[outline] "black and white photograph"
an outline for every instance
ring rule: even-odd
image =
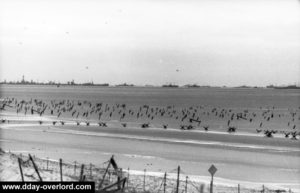
[[[90,192],[111,193],[300,193],[300,0],[0,0],[0,192],[11,192],[15,189],[45,191],[46,183],[58,183],[52,191],[84,192],[91,187]]]

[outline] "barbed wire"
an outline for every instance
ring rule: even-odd
[[[168,173],[177,173],[178,169],[179,168],[175,168],[173,169],[166,172]]]
[[[161,188],[164,183],[164,180],[162,180],[161,184],[157,192],[158,193],[159,193],[159,192]]]
[[[184,170],[180,168],[180,173],[183,174],[187,174]]]
[[[178,168],[175,168],[166,173],[166,182],[165,181],[164,174],[156,176],[149,175],[145,172],[145,185],[143,181],[142,175],[138,175],[130,174],[130,184],[128,179],[127,189],[139,191],[144,191],[144,187],[147,186],[146,189],[159,193],[161,189],[165,182],[166,184],[166,192],[176,193],[176,179],[169,178],[167,177],[173,176],[167,173],[178,172]],[[101,165],[108,164],[110,160],[109,160],[97,165],[91,163],[84,165],[83,174],[90,180],[95,181],[95,183],[99,183],[103,173],[105,172],[106,167],[98,167]],[[42,169],[46,171],[53,171],[57,172],[60,170],[59,165],[59,161],[55,160],[51,160],[48,158],[40,158],[33,156],[33,160],[38,163],[36,163],[39,169]],[[63,175],[71,177],[75,179],[79,179],[80,172],[82,163],[76,162],[70,163],[72,162],[62,162],[63,170],[64,171]],[[188,187],[189,185],[189,192],[202,192],[204,187],[200,187],[202,183],[198,184],[189,178],[186,179],[186,184],[181,181],[178,191],[180,193],[185,191],[184,184]],[[257,188],[246,190],[244,188],[243,192],[259,193],[261,192],[268,193],[272,193],[283,192],[283,190],[275,190],[265,186],[261,189]],[[11,155],[21,159],[21,164],[26,167],[32,167],[33,165],[31,161],[27,155],[19,155],[11,153]],[[108,171],[108,175],[105,176],[105,180],[109,182],[117,180],[117,173],[114,169],[110,168]],[[35,173],[30,174],[34,179],[38,179]],[[180,169],[180,174],[187,174],[184,170]],[[126,169],[121,171],[124,173],[131,171]],[[230,187],[234,189],[236,187]],[[238,187],[241,188],[241,186]]]
[[[196,190],[200,192],[200,188],[196,185],[195,185],[193,181],[192,183],[192,181],[188,179],[188,183],[193,186]]]

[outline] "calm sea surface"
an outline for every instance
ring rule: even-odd
[[[275,183],[287,187],[300,189],[300,157],[299,140],[294,140],[282,138],[273,138],[242,136],[237,136],[226,133],[228,117],[222,118],[211,112],[215,107],[219,113],[224,109],[232,109],[232,113],[248,111],[248,120],[233,120],[232,124],[238,127],[237,135],[241,131],[248,133],[256,134],[256,129],[262,121],[264,129],[273,129],[295,131],[299,131],[299,120],[300,90],[254,89],[210,88],[159,88],[113,87],[23,86],[2,85],[0,88],[1,92],[1,98],[12,97],[22,100],[39,99],[49,104],[51,100],[89,101],[93,104],[101,102],[116,108],[116,104],[126,104],[127,110],[132,109],[136,112],[143,105],[167,109],[170,105],[176,112],[176,116],[180,114],[181,110],[199,106],[203,107],[199,113],[202,123],[194,126],[203,131],[202,126],[207,124],[211,126],[207,134],[195,131],[179,131],[179,124],[190,124],[185,119],[184,123],[170,116],[161,117],[157,116],[152,120],[144,116],[138,119],[134,116],[127,116],[122,121],[116,111],[109,120],[106,113],[101,119],[108,122],[108,128],[79,126],[61,126],[45,129],[37,124],[33,127],[6,128],[1,130],[2,148],[18,152],[28,152],[42,157],[61,158],[65,160],[98,163],[114,153],[119,164],[123,167],[129,167],[136,170],[165,171],[171,170],[180,165],[186,173],[203,176],[208,176],[207,168],[213,163],[218,167],[217,177],[241,181],[248,181],[258,183]],[[149,121],[152,127],[161,128],[162,124],[168,123],[174,130],[153,129],[145,130],[141,129],[139,125],[133,123]],[[275,114],[269,122],[264,119],[263,112],[268,109]],[[128,128],[120,128],[120,122],[128,122]],[[71,118],[71,112],[63,114],[61,118]],[[210,131],[218,131],[225,132],[225,134],[214,134]],[[97,116],[87,119],[96,121]],[[296,112],[295,117],[291,117],[291,112]],[[254,121],[249,121],[250,116]],[[257,113],[256,117],[251,113]],[[292,129],[295,124],[296,128]]]
[[[77,87],[64,86],[59,87],[53,86],[45,86],[3,85],[0,87],[1,97],[15,97],[23,99],[30,98],[35,98],[48,100],[61,99],[99,101],[106,103],[125,103],[129,105],[140,105],[145,104],[157,106],[161,106],[174,105],[180,107],[202,105],[214,107],[239,108],[257,108],[261,106],[264,107],[291,108],[298,108],[300,105],[300,90],[262,89],[249,89],[227,88],[164,88],[148,87],[144,88],[140,87],[86,87],[76,86]]]

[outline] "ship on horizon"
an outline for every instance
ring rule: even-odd
[[[161,86],[163,87],[176,88],[178,88],[180,86],[175,84],[169,83],[171,84],[165,84]]]

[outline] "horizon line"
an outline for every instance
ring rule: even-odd
[[[237,86],[219,85],[211,85],[207,84],[203,85],[195,83],[183,84],[166,83],[164,84],[138,84],[126,83],[126,82],[114,84],[108,83],[94,83],[93,81],[89,82],[75,82],[74,80],[65,82],[55,81],[36,81],[30,80],[32,81],[27,81],[23,79],[24,80],[18,81],[20,80],[14,81],[10,80],[10,81],[5,80],[1,81],[0,82],[1,85],[5,84],[18,85],[41,85],[72,86],[92,86],[113,87],[155,87],[176,88],[206,88],[210,87],[227,88],[266,88],[287,87],[292,87],[299,88],[300,84],[295,83],[291,84],[280,84],[282,85],[274,84],[270,84],[262,86],[252,85],[242,84]]]

